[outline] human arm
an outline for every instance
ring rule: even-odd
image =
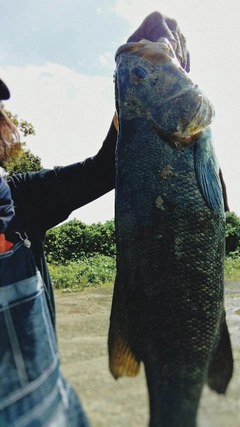
[[[95,156],[89,158],[84,161],[63,167],[57,167],[52,170],[44,170],[37,172],[18,174],[10,178],[10,182],[14,200],[16,204],[21,205],[21,210],[24,210],[27,216],[31,216],[43,233],[48,229],[67,219],[72,211],[94,200],[113,189],[115,185],[115,149],[117,137],[117,132],[112,122],[110,128],[101,148]]]

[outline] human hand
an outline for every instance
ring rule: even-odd
[[[186,44],[186,40],[181,31],[176,21],[165,16],[158,12],[154,12],[146,17],[138,29],[128,38],[127,42],[138,42],[143,39],[146,39],[155,42],[159,40],[159,38],[164,37],[168,39],[171,43],[174,49],[176,55],[182,67],[188,72],[190,71],[190,56]]]

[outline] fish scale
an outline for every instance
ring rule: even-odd
[[[117,255],[117,273],[114,288],[108,341],[110,370],[116,379],[122,375],[135,376],[139,371],[141,361],[145,369],[149,396],[150,412],[149,427],[196,427],[196,416],[203,385],[207,382],[212,389],[224,394],[232,374],[232,359],[231,346],[225,319],[223,270],[225,231],[225,218],[217,162],[212,146],[210,125],[213,109],[209,102],[178,65],[169,43],[163,39],[163,45],[149,42],[139,48],[139,44],[124,45],[117,52],[116,91],[119,120],[119,132],[116,159],[116,191],[115,212]],[[159,46],[159,57],[155,55]]]

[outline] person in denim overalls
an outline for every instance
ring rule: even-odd
[[[117,121],[115,115],[102,146],[96,155],[85,160],[63,167],[56,167],[52,170],[16,174],[8,177],[7,182],[0,180],[0,233],[4,242],[0,256],[0,334],[1,338],[0,353],[0,426],[33,427],[40,426],[55,427],[87,427],[89,423],[79,400],[74,391],[61,374],[56,338],[54,297],[53,290],[44,253],[44,239],[46,231],[67,219],[71,212],[107,193],[115,187],[115,150],[117,138]],[[145,19],[143,23],[127,42],[135,42],[145,39],[156,41],[161,37],[166,37],[170,40],[183,67],[189,72],[189,56],[184,38],[176,22],[156,12]],[[1,125],[9,130],[9,138],[12,134],[17,135],[17,131],[0,108],[0,157],[5,140],[1,135]],[[11,96],[7,86],[0,79],[0,100],[6,100]]]

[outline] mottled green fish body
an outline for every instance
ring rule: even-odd
[[[115,378],[125,375],[134,376],[139,372],[140,361],[144,363],[149,394],[151,427],[194,427],[203,385],[207,382],[211,388],[220,393],[224,393],[232,374],[232,358],[230,341],[225,320],[223,268],[224,258],[225,220],[218,164],[213,150],[210,124],[213,112],[211,104],[180,67],[168,42],[164,39],[162,43],[147,43],[140,48],[138,44],[125,45],[117,51],[116,94],[119,123],[119,133],[116,160],[116,210],[117,268],[109,330],[109,358],[110,370]]]

